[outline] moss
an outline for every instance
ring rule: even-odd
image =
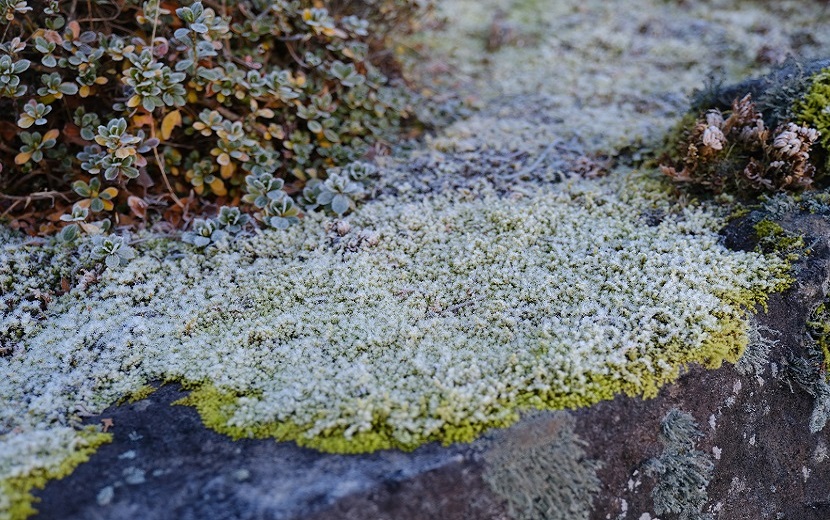
[[[780,225],[768,219],[763,219],[754,226],[755,233],[759,240],[758,247],[760,251],[767,253],[777,253],[790,262],[794,261],[801,257],[806,247],[803,235],[792,233],[786,230]]]
[[[34,506],[38,499],[31,494],[34,489],[43,489],[48,481],[62,478],[68,475],[80,464],[86,462],[99,446],[111,442],[112,434],[99,432],[96,427],[88,427],[87,429],[79,433],[78,443],[72,452],[56,467],[43,467],[37,468],[25,475],[10,478],[0,481],[0,493],[5,496],[9,507],[6,511],[0,509],[0,520],[22,520],[38,512]]]
[[[129,394],[123,398],[118,401],[118,404],[129,403],[134,403],[143,400],[147,398],[155,392],[158,388],[151,385],[144,385],[137,390]]]
[[[820,133],[819,141],[826,170],[830,167],[830,129],[830,114],[827,110],[830,105],[830,69],[825,69],[812,76],[812,83],[806,94],[794,103],[793,111],[798,121],[817,129]]]
[[[333,453],[365,453],[383,449],[412,450],[425,443],[435,441],[448,445],[457,442],[471,442],[487,429],[508,427],[518,420],[522,410],[551,410],[578,409],[623,394],[633,397],[655,398],[663,385],[675,381],[688,364],[697,363],[709,368],[719,368],[723,362],[735,363],[742,355],[748,343],[746,322],[742,319],[724,317],[718,330],[709,335],[703,342],[700,348],[690,352],[679,342],[668,344],[656,368],[653,363],[634,364],[623,379],[610,364],[606,373],[590,374],[579,380],[566,381],[556,389],[547,391],[528,391],[520,393],[515,401],[500,400],[492,405],[508,411],[497,420],[480,421],[466,420],[446,423],[441,429],[428,435],[413,432],[405,440],[401,440],[400,434],[388,425],[383,416],[373,416],[371,430],[348,435],[345,428],[331,428],[318,435],[309,435],[310,426],[297,424],[291,421],[258,423],[241,426],[234,425],[234,416],[240,399],[258,397],[256,393],[233,391],[202,382],[183,382],[184,387],[191,390],[190,395],[173,403],[194,407],[207,427],[236,439],[247,438],[273,438],[279,441],[293,441],[302,446]]]
[[[823,364],[827,372],[825,375],[830,373],[830,310],[826,301],[816,308],[807,324],[809,332],[815,341],[823,356]]]

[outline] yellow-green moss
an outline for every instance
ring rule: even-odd
[[[346,436],[343,429],[328,430],[318,436],[307,436],[308,427],[290,421],[263,423],[241,427],[231,424],[237,399],[256,395],[221,389],[210,383],[184,382],[183,387],[191,389],[191,393],[173,404],[195,407],[206,427],[235,439],[248,438],[272,438],[278,441],[293,441],[302,446],[333,453],[365,453],[383,449],[399,449],[410,451],[425,443],[435,441],[447,445],[457,442],[471,442],[487,429],[508,427],[519,419],[521,411],[533,409],[544,410],[578,409],[623,394],[633,397],[651,398],[656,397],[661,387],[676,380],[688,364],[699,364],[709,368],[719,368],[724,361],[734,363],[741,357],[748,343],[746,322],[740,318],[723,317],[719,330],[712,333],[703,343],[700,348],[690,352],[682,344],[674,343],[665,347],[665,365],[656,372],[644,364],[629,368],[626,378],[622,380],[610,365],[606,374],[589,374],[584,381],[565,381],[560,388],[546,392],[532,391],[520,394],[515,403],[500,401],[492,405],[509,411],[500,420],[480,422],[465,421],[453,424],[449,423],[436,433],[429,435],[414,434],[405,442],[401,442],[382,417],[374,417],[372,431]],[[744,302],[764,303],[755,299]]]
[[[155,392],[159,388],[149,385],[144,385],[137,390],[131,393],[120,400],[119,400],[118,404],[128,403],[132,403],[143,400],[147,398]]]
[[[811,316],[811,321],[808,321],[807,325],[817,345],[822,352],[823,362],[825,369],[825,379],[830,380],[830,308],[829,310],[826,301],[818,306]]]
[[[830,113],[827,109],[830,105],[830,69],[823,69],[812,77],[811,87],[805,95],[794,103],[793,111],[798,121],[820,131],[819,143],[824,150],[825,154],[830,150]],[[830,166],[830,155],[826,155],[827,162],[825,166]]]
[[[10,508],[5,511],[0,511],[0,520],[23,520],[32,515],[38,513],[33,504],[39,500],[30,493],[35,489],[43,489],[50,480],[60,479],[70,474],[80,464],[86,462],[99,446],[111,442],[112,434],[99,432],[96,427],[89,427],[80,433],[80,439],[74,450],[57,467],[37,468],[27,475],[7,479],[0,482],[0,492],[7,497]]]
[[[763,219],[754,226],[755,233],[759,240],[758,247],[760,251],[767,253],[774,252],[779,254],[789,262],[797,260],[805,250],[805,244],[803,235],[792,233],[786,230],[778,224],[768,219]]]

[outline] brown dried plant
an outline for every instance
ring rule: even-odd
[[[709,110],[701,115],[690,130],[684,133],[677,150],[679,160],[666,162],[660,165],[661,171],[677,182],[698,187],[714,193],[755,194],[760,192],[799,191],[811,186],[816,170],[810,161],[811,148],[819,136],[819,132],[812,128],[791,123],[783,123],[772,132],[765,126],[762,115],[748,93],[744,98],[734,100],[731,111]]]

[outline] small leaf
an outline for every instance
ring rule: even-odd
[[[138,196],[130,195],[127,200],[127,203],[134,215],[142,219],[146,218],[146,210],[148,206],[148,203]]]
[[[105,262],[108,268],[115,268],[119,266],[121,262],[120,263],[120,259],[116,254],[112,254],[107,256]]]
[[[19,165],[23,165],[29,161],[31,157],[31,153],[27,152],[21,152],[15,156],[15,161],[14,159],[15,164]]]
[[[109,200],[116,196],[118,192],[117,188],[113,187],[108,187],[99,194],[99,197],[105,200]]]
[[[181,126],[182,122],[181,114],[179,110],[174,110],[166,115],[162,121],[161,130],[161,137],[163,140],[167,140],[171,137],[173,129],[176,127]]]
[[[211,182],[209,184],[211,189],[213,193],[219,196],[223,196],[227,194],[227,190],[222,179],[216,178]]]
[[[348,210],[350,206],[350,202],[349,198],[343,195],[337,194],[339,195],[335,195],[331,203],[331,210],[340,215],[344,214]]]
[[[43,137],[43,142],[51,141],[56,139],[60,135],[60,131],[57,129],[53,129],[46,132]]]

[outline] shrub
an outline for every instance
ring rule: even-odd
[[[17,218],[16,226],[33,233],[48,233],[83,220],[109,218],[119,225],[140,225],[161,215],[175,223],[183,223],[182,215],[198,215],[222,204],[259,210],[267,223],[280,228],[296,219],[293,197],[311,180],[325,181],[329,168],[345,166],[364,157],[372,144],[392,134],[412,113],[412,95],[402,83],[389,38],[413,29],[417,17],[430,9],[430,0],[367,0],[326,2],[326,9],[309,0],[242,0],[232,5],[203,1],[118,0],[71,3],[48,0],[6,1],[0,22],[0,136],[0,212]],[[326,183],[332,209],[339,214],[354,202],[351,184]],[[281,184],[279,197],[260,189],[264,181]],[[76,203],[89,212],[73,210]]]

